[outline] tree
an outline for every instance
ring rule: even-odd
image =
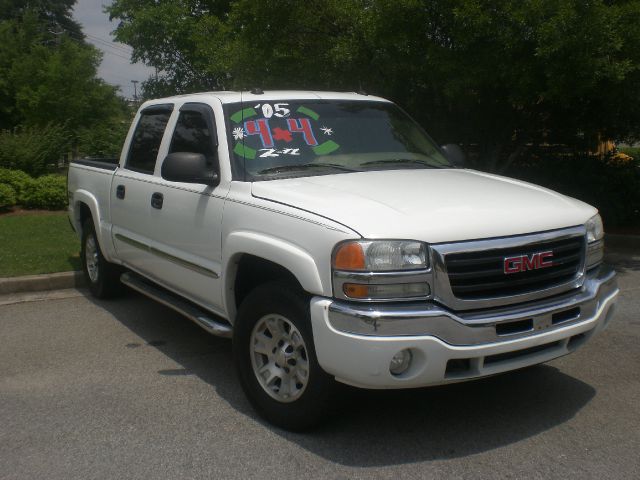
[[[64,31],[77,38],[84,38],[80,26],[72,17],[72,9],[77,0],[0,0],[0,21],[21,19],[27,13],[34,14],[42,25],[46,25],[51,31]]]
[[[46,2],[42,0],[26,8],[13,8],[13,16],[5,15],[0,19],[0,68],[3,73],[0,77],[0,128],[15,131],[17,136],[25,127],[37,138],[49,138],[46,134],[51,125],[64,127],[72,146],[77,150],[81,137],[87,139],[87,130],[111,128],[114,124],[119,132],[121,120],[130,118],[127,105],[117,94],[117,88],[109,85],[97,77],[97,68],[101,60],[101,54],[96,48],[86,43],[70,16],[73,1],[57,1]],[[38,136],[38,129],[42,129],[43,135]],[[9,137],[5,135],[8,149]]]
[[[487,170],[503,170],[531,145],[561,143],[585,150],[600,136],[619,139],[640,137],[640,2],[629,0],[401,0],[274,0],[225,2],[188,0],[116,0],[108,10],[119,22],[115,37],[133,47],[136,57],[159,69],[159,77],[148,85],[162,85],[164,92],[187,92],[208,88],[260,86],[264,88],[310,88],[364,90],[393,99],[417,118],[440,143],[459,142],[477,151],[479,164]]]
[[[145,82],[144,91],[147,96],[159,96],[178,92],[223,89],[226,84],[226,70],[223,66],[211,61],[210,50],[223,46],[216,41],[227,27],[223,19],[228,14],[230,1],[206,0],[119,0],[106,8],[111,18],[120,20],[116,32],[116,39],[133,47],[132,61],[141,61],[155,68],[159,74]]]

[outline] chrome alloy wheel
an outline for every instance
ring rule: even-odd
[[[269,314],[259,319],[252,332],[250,340],[250,352],[253,371],[261,386],[271,397],[280,402],[286,403],[295,401],[302,395],[309,381],[309,365],[306,345],[300,332],[287,318],[277,314]]]
[[[99,272],[99,264],[98,251],[96,242],[94,234],[90,234],[86,237],[85,244],[85,261],[87,270],[90,280],[94,283],[98,280]]]

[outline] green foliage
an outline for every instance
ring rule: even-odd
[[[66,179],[64,176],[52,174],[53,175],[45,175],[37,178],[28,183],[20,198],[20,203],[27,208],[32,208],[52,210],[57,210],[64,209],[67,204],[67,196]]]
[[[618,161],[612,158],[602,160],[595,156],[572,155],[560,156],[547,155],[536,158],[530,158],[517,163],[508,171],[508,175],[535,183],[584,201],[598,208],[607,227],[640,227],[640,161]]]
[[[640,161],[640,147],[625,147],[621,148],[617,148],[619,152],[627,155],[632,157],[635,161]]]
[[[120,122],[129,120],[130,115],[125,101],[117,96],[117,88],[109,85],[97,77],[97,69],[101,59],[100,51],[85,41],[79,27],[71,17],[72,0],[37,0],[26,3],[13,0],[0,0],[0,6],[6,6],[6,10],[0,9],[0,111],[0,128],[13,131],[17,127],[31,129],[26,131],[32,133],[41,128],[46,133],[52,133],[52,125],[67,132],[66,149],[77,148],[80,136],[85,136],[94,129],[107,131]],[[41,169],[30,170],[19,164],[18,166],[34,174],[41,174]],[[50,142],[41,148],[49,149]],[[47,143],[52,139],[42,138]]]
[[[144,86],[144,92],[146,97],[160,97],[180,92],[224,89],[228,79],[226,64],[217,60],[212,61],[211,52],[217,50],[222,54],[224,33],[229,29],[224,19],[230,8],[230,0],[200,2],[199,0],[182,0],[178,1],[164,0],[120,0],[113,3],[106,8],[111,18],[120,19],[116,39],[134,46],[133,60],[143,61],[153,66],[162,74],[147,81]]]
[[[16,204],[17,200],[16,192],[11,186],[6,184],[0,183],[0,209],[3,209],[7,207],[10,207]]]
[[[72,9],[77,0],[30,0],[27,2],[23,0],[0,0],[0,20],[9,20],[21,17],[27,10],[31,10],[41,22],[46,23],[50,28],[64,30],[78,36],[82,35],[80,25],[72,19]]]
[[[48,124],[43,127],[31,127],[17,128],[13,131],[0,131],[0,167],[21,170],[35,176],[55,169],[62,154],[68,150],[70,143],[70,136],[67,129],[61,125]]]
[[[364,90],[391,98],[408,110],[441,143],[455,142],[474,146],[479,153],[478,166],[490,170],[504,170],[533,144],[563,143],[584,151],[593,147],[598,138],[631,139],[640,136],[640,1],[576,0],[308,0],[246,0],[210,2],[195,0],[115,0],[107,10],[119,22],[115,38],[133,46],[135,57],[158,69],[160,76],[145,83],[145,94],[185,93],[214,87],[245,88],[256,85],[267,88]]]
[[[16,195],[16,199],[19,200],[23,192],[28,184],[34,180],[29,175],[22,171],[18,170],[12,170],[4,168],[0,168],[0,185],[6,185],[12,188]]]
[[[105,122],[92,128],[81,130],[78,136],[78,148],[80,156],[109,157],[118,157],[120,153],[126,137],[130,124],[130,120],[120,120],[114,119]]]

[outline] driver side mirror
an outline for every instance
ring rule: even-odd
[[[464,168],[466,165],[466,155],[460,146],[456,144],[447,144],[440,147],[445,154],[447,158],[455,167]]]
[[[195,183],[205,184],[209,186],[216,186],[219,182],[219,177],[217,173],[213,171],[203,154],[187,152],[174,152],[166,156],[161,169],[161,175],[163,179],[176,182]]]

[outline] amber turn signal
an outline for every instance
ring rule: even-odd
[[[365,255],[362,246],[357,242],[347,242],[338,247],[334,257],[334,268],[340,270],[365,270]]]
[[[369,298],[369,285],[346,283],[344,283],[343,290],[345,295],[350,298],[360,299],[364,299]]]

